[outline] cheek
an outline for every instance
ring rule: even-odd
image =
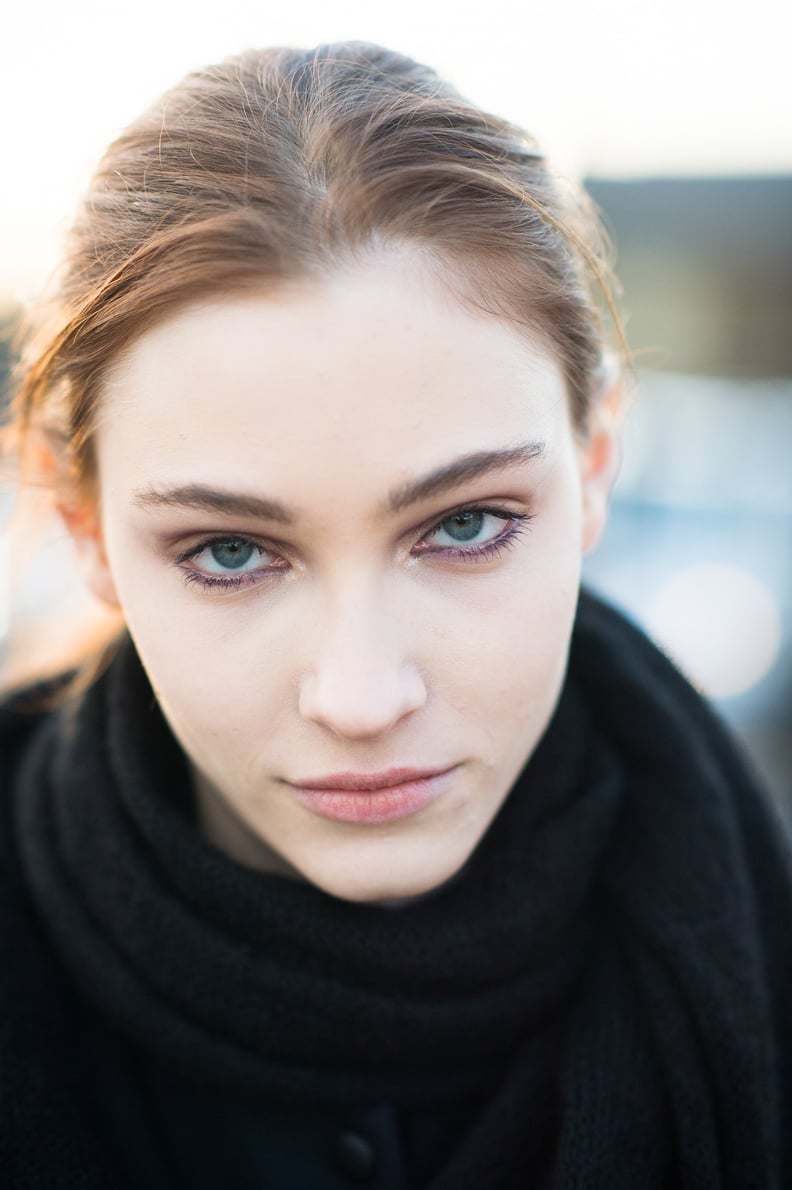
[[[129,626],[154,688],[174,728],[195,757],[215,748],[220,742],[242,761],[245,748],[266,743],[275,734],[282,733],[294,702],[294,649],[288,647],[283,615],[273,616],[267,608],[246,616],[244,624],[227,609],[194,609],[192,617],[181,603],[175,616],[153,625],[148,621]]]
[[[414,640],[422,642],[426,676],[437,697],[469,722],[476,721],[490,733],[514,730],[515,725],[528,724],[544,714],[554,699],[564,672],[579,590],[581,555],[575,521],[561,534],[539,527],[505,566],[489,575],[474,573],[423,598],[413,605]]]
[[[273,665],[271,653],[261,631],[256,641],[238,642],[233,648],[216,641],[210,632],[197,633],[181,629],[164,637],[154,634],[135,641],[155,693],[172,730],[190,760],[231,800],[258,787],[261,774],[282,769],[299,742],[295,727],[294,700],[290,675]]]
[[[460,653],[460,661],[464,660],[464,676],[469,689],[490,719],[505,723],[530,720],[537,711],[545,708],[549,697],[553,696],[565,664],[577,597],[577,586],[574,574],[570,574],[568,581],[551,583],[545,574],[534,584],[526,583],[520,590],[500,599],[487,616],[479,618],[475,645]]]
[[[272,616],[272,609],[252,601],[244,605],[187,588],[173,567],[120,535],[108,539],[108,552],[125,621],[153,687],[181,744],[196,758],[216,749],[222,741],[226,762],[236,754],[242,757],[245,739],[258,738],[279,720],[285,705],[284,693],[293,677],[287,666],[293,664],[282,616]]]

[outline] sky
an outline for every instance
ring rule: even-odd
[[[0,69],[0,116],[4,163],[0,191],[0,297],[26,301],[45,281],[57,260],[59,240],[71,210],[104,146],[154,98],[189,70],[255,45],[289,44],[306,46],[343,37],[377,41],[430,63],[473,100],[528,127],[563,171],[573,175],[638,176],[665,174],[792,172],[792,88],[789,84],[788,46],[792,20],[780,0],[756,0],[750,5],[710,0],[664,0],[663,5],[630,0],[576,0],[532,5],[528,0],[400,0],[392,4],[367,0],[299,0],[290,4],[221,0],[212,4],[143,0],[121,7],[88,0],[38,0],[4,14]]]

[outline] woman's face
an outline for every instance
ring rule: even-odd
[[[607,479],[602,434],[582,448],[572,434],[563,374],[549,350],[495,317],[470,311],[408,251],[381,255],[324,281],[194,306],[143,335],[116,365],[108,382],[95,438],[101,503],[96,527],[76,531],[91,585],[104,598],[119,604],[167,719],[191,763],[203,828],[217,845],[242,863],[306,879],[334,896],[356,901],[384,901],[423,894],[455,876],[476,848],[549,721],[562,684],[584,550],[601,528]]]

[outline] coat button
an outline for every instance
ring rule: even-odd
[[[334,1149],[337,1163],[341,1171],[354,1181],[362,1182],[371,1179],[375,1172],[377,1163],[376,1152],[371,1142],[361,1134],[353,1131],[346,1131],[341,1133],[336,1137]]]

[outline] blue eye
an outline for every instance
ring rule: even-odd
[[[478,560],[482,560],[495,554],[508,546],[515,544],[518,536],[532,519],[529,515],[501,510],[480,508],[460,509],[446,517],[424,537],[417,552],[433,556]]]
[[[260,568],[262,564],[263,551],[251,541],[240,538],[229,538],[208,543],[190,556],[193,562],[205,573],[214,575],[237,574]]]
[[[435,532],[444,531],[455,543],[466,544],[475,540],[480,533],[487,514],[478,510],[470,510],[458,513],[444,520]]]
[[[263,578],[288,568],[288,564],[281,558],[246,538],[232,536],[208,541],[193,548],[176,560],[187,583],[197,583],[207,588],[227,588],[236,589],[259,581]]]
[[[217,564],[218,568],[224,569],[239,570],[246,566],[257,549],[252,542],[236,539],[227,541],[215,542],[202,552],[208,553],[212,561]]]

